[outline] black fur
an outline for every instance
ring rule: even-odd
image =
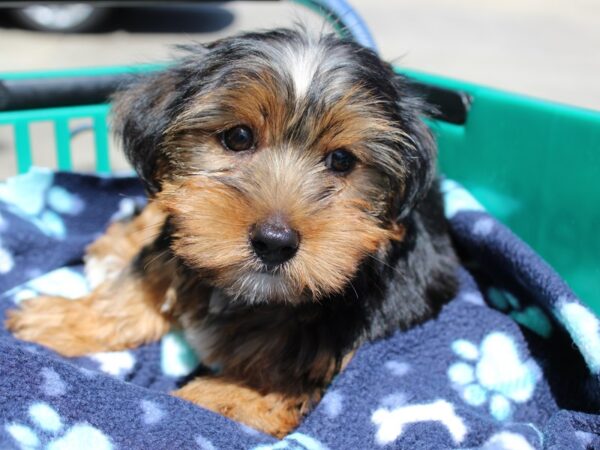
[[[390,177],[389,189],[396,193],[388,214],[405,227],[406,235],[402,243],[393,243],[385,255],[368,257],[343,294],[332,295],[318,302],[290,305],[272,304],[248,305],[233,303],[217,314],[208,314],[203,326],[218,331],[236,326],[239,332],[215,344],[223,347],[219,353],[232,354],[242,346],[257,345],[256,352],[247,351],[250,358],[267,347],[273,349],[263,367],[274,367],[273,372],[247,376],[246,383],[260,386],[269,377],[269,386],[290,386],[290,378],[305,387],[325,382],[323,376],[315,376],[311,368],[323,352],[334,355],[338,367],[344,355],[366,341],[386,336],[395,330],[410,327],[435,314],[444,302],[453,297],[457,288],[455,274],[457,262],[447,231],[440,192],[435,173],[436,148],[432,136],[422,121],[423,105],[412,93],[405,79],[394,74],[390,66],[382,62],[376,54],[352,42],[323,36],[320,43],[338,64],[328,68],[308,89],[307,115],[318,116],[326,105],[336,101],[343,92],[342,88],[327,90],[326,85],[339,82],[341,86],[359,84],[376,96],[384,115],[405,132],[409,140],[401,145],[384,135],[371,144],[391,149],[395,154],[384,156],[398,163],[402,171],[376,159],[376,169]],[[270,63],[277,72],[279,61],[273,60],[272,47],[293,46],[305,39],[302,31],[276,30],[264,33],[252,33],[222,40],[206,46],[190,46],[182,61],[166,71],[139,80],[116,99],[116,129],[121,134],[127,155],[152,195],[161,190],[161,180],[183,173],[175,149],[165,149],[165,131],[187,107],[197,93],[228,83],[235,83],[236,77],[256,75],[257,61]],[[284,139],[303,141],[301,123],[290,127]],[[180,261],[181,271],[193,278],[193,270]],[[285,89],[291,97],[294,88],[289,82]],[[196,289],[188,283],[186,289]]]
[[[115,112],[114,129],[121,136],[127,157],[145,183],[149,193],[154,194],[160,190],[160,182],[167,174],[159,172],[162,165],[164,172],[175,171],[177,155],[169,154],[164,147],[165,130],[188,106],[198,92],[229,84],[233,85],[240,76],[258,76],[262,63],[273,63],[273,69],[278,70],[272,48],[305,45],[306,38],[302,30],[279,29],[263,33],[249,33],[217,41],[205,46],[199,44],[181,47],[186,55],[171,68],[157,74],[139,78],[114,98]],[[341,80],[344,86],[359,84],[374,95],[389,119],[395,121],[406,133],[411,141],[401,146],[382,135],[376,144],[396,149],[406,175],[401,184],[392,184],[389,188],[397,193],[395,216],[399,219],[404,218],[427,191],[435,176],[436,147],[431,134],[419,116],[423,111],[422,102],[415,95],[405,78],[394,73],[390,65],[383,62],[374,52],[348,40],[342,40],[332,35],[321,36],[320,45],[338,62],[313,82],[307,94],[309,99],[305,115],[319,116],[327,106],[335,102],[345,93],[344,89],[327,90],[322,87]],[[396,169],[381,161],[376,168],[389,174],[392,181],[397,179]],[[304,140],[299,123],[291,126],[286,137]],[[280,73],[291,101],[293,89],[286,73]]]
[[[188,280],[181,297],[195,303],[188,306],[204,317],[202,328],[221,338],[216,339],[214,346],[217,353],[228,355],[247,355],[240,365],[248,368],[247,372],[239,375],[247,385],[260,389],[265,386],[293,394],[316,388],[324,388],[329,381],[324,370],[315,369],[325,355],[334,359],[338,371],[341,366],[344,356],[366,342],[385,337],[400,329],[406,329],[436,315],[444,304],[457,292],[456,268],[457,262],[446,228],[438,186],[435,182],[408,220],[407,240],[394,246],[385,260],[367,259],[359,272],[343,294],[331,296],[320,301],[295,305],[270,304],[248,305],[241,303],[231,303],[216,313],[208,312],[205,305],[195,304],[197,297],[193,292],[203,291],[202,280],[193,281],[195,272],[179,260],[180,269]],[[168,251],[164,245],[171,225],[166,224],[161,240],[164,250]],[[251,369],[258,366],[262,368],[259,372]],[[227,368],[227,360],[220,363]]]

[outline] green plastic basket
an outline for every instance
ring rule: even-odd
[[[441,170],[449,177],[461,182],[488,210],[526,241],[560,273],[584,302],[600,314],[600,241],[596,234],[600,227],[600,188],[595,184],[600,178],[600,113],[551,103],[515,95],[484,87],[409,71],[409,76],[423,82],[468,93],[472,101],[465,125],[458,125],[437,121],[430,123],[439,141]],[[10,125],[13,129],[17,163],[16,172],[26,172],[32,164],[29,127],[36,121],[53,121],[55,129],[57,169],[72,170],[69,120],[92,117],[97,171],[101,173],[110,172],[107,119],[110,107],[105,104],[94,105],[18,111],[0,113],[0,125]],[[102,75],[156,69],[155,67],[124,67],[18,74],[0,74],[0,79]]]
[[[109,157],[109,134],[107,126],[107,119],[109,112],[109,104],[98,104],[55,108],[23,110],[0,112],[0,126],[12,126],[13,132],[16,161],[16,169],[18,173],[26,172],[32,165],[33,161],[30,134],[30,126],[35,123],[52,121],[54,128],[56,159],[56,167],[60,170],[72,170],[71,132],[69,122],[78,119],[92,119],[96,162],[95,166],[97,173],[109,173],[111,169]],[[156,69],[162,66],[154,65],[144,65],[131,67],[110,67],[34,72],[8,73],[0,74],[0,80],[14,80],[101,76],[143,72]]]

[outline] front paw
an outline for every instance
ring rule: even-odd
[[[90,339],[85,329],[87,325],[86,320],[86,310],[83,306],[83,302],[79,300],[72,300],[60,297],[43,296],[21,302],[20,308],[8,311],[5,325],[18,339],[42,345],[51,349],[62,355],[70,357],[80,356],[100,350],[94,339]]]
[[[213,411],[278,438],[283,438],[298,426],[307,400],[307,396],[290,397],[277,393],[262,394],[251,388],[216,377],[201,377],[192,381],[172,394],[173,395]]]

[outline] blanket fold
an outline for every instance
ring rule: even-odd
[[[0,449],[8,449],[226,449],[472,449],[600,449],[600,321],[536,253],[490,215],[457,182],[443,181],[447,215],[453,238],[465,265],[459,271],[460,291],[432,321],[362,347],[344,371],[336,377],[323,398],[295,432],[280,441],[167,394],[200,364],[179,333],[171,331],[159,342],[128,351],[100,353],[68,360],[40,346],[16,340],[3,326],[0,330]],[[81,262],[85,246],[95,239],[110,221],[132,214],[144,201],[142,187],[136,178],[110,178],[37,170],[0,184],[0,317],[24,299],[43,293],[77,298],[89,290]]]

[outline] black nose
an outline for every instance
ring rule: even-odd
[[[250,240],[255,253],[267,266],[273,267],[281,264],[287,261],[293,257],[297,251],[299,244],[299,236],[297,232],[291,228],[283,219],[276,217],[255,225],[250,232]]]

